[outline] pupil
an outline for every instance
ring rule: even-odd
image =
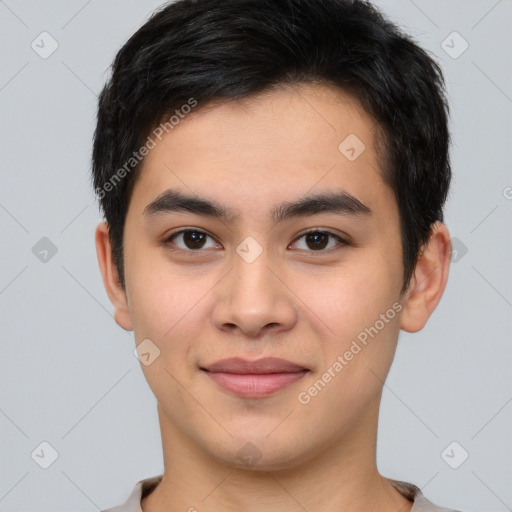
[[[326,245],[325,243],[320,245],[317,243],[319,239],[324,238],[324,243],[327,238],[326,234],[324,233],[311,233],[307,235],[307,240],[308,242],[313,240],[314,242],[314,247],[318,249],[318,248],[323,249]]]
[[[188,245],[190,241],[191,247],[189,245],[189,248],[199,248],[203,245],[200,243],[204,241],[204,233],[192,231],[188,231],[184,236],[185,243]]]

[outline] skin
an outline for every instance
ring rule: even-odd
[[[400,297],[403,270],[398,208],[392,191],[383,181],[373,140],[375,124],[353,97],[330,87],[311,84],[277,90],[245,100],[211,105],[185,117],[147,156],[129,204],[124,233],[126,291],[120,286],[105,222],[99,224],[96,231],[97,253],[105,287],[115,309],[115,321],[124,329],[134,331],[136,345],[149,338],[161,352],[151,365],[140,365],[157,400],[165,465],[163,481],[142,503],[143,512],[185,511],[193,507],[200,511],[262,511],[379,510],[383,512],[408,512],[412,506],[376,469],[376,441],[379,407],[383,384],[392,363],[400,330],[415,332],[422,329],[441,298],[447,281],[451,251],[449,231],[441,222],[434,225],[429,243],[423,249],[406,295]],[[198,368],[233,355],[253,360],[268,356],[283,357],[311,370],[300,381],[264,399],[242,399],[222,389]],[[272,206],[314,193],[343,188],[373,210],[370,216],[323,214],[294,218],[275,224],[266,217]],[[228,223],[191,213],[169,213],[147,218],[143,209],[169,187],[210,199],[239,210],[239,218]],[[372,325],[396,302],[403,307],[325,387],[306,404],[299,403],[298,394],[313,385],[349,347],[360,332]],[[190,226],[209,233],[197,258],[173,250],[167,236]],[[301,235],[311,227],[350,237],[349,245],[329,237],[320,252]],[[357,159],[349,161],[337,146],[352,132],[367,146]],[[235,251],[247,236],[255,238],[263,252],[250,264]],[[236,456],[248,441],[256,447],[259,458],[254,466],[245,464]],[[192,252],[194,247],[182,235],[173,240],[175,249]]]

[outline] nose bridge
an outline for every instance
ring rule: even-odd
[[[277,299],[275,295],[278,291],[275,285],[275,277],[268,267],[272,268],[272,260],[270,251],[262,246],[253,237],[247,237],[236,249],[236,254],[234,257],[232,273],[233,273],[233,286],[229,293],[231,300],[245,303],[249,308],[268,309],[272,308],[273,302]]]
[[[285,285],[276,276],[274,267],[278,267],[272,257],[272,251],[266,249],[251,237],[247,237],[236,249],[236,254],[233,254],[232,267],[218,295],[214,313],[214,322],[218,328],[225,328],[228,324],[232,327],[236,326],[247,334],[254,335],[266,326],[281,326],[281,328],[289,328],[295,320],[295,312],[292,301]]]

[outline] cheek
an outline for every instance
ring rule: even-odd
[[[187,381],[192,376],[194,345],[200,338],[201,327],[199,317],[205,314],[201,307],[200,300],[208,288],[205,282],[191,291],[191,281],[182,275],[162,272],[154,264],[150,269],[141,267],[137,268],[129,284],[130,302],[130,310],[133,322],[136,344],[145,343],[148,338],[156,347],[155,352],[157,356],[151,364],[145,365],[141,359],[141,368],[148,383],[158,402],[166,404],[173,404],[173,410],[182,411],[186,404],[186,392],[184,396],[181,383]]]
[[[134,334],[137,345],[147,338],[157,346],[160,353],[156,362],[176,376],[193,370],[192,366],[197,363],[192,358],[194,346],[200,343],[208,314],[206,310],[208,293],[218,280],[218,276],[208,274],[198,275],[197,269],[183,267],[179,270],[161,255],[140,252],[132,254],[126,265],[127,287],[130,312],[134,329]],[[151,385],[151,370],[146,376]]]
[[[171,337],[183,324],[182,319],[187,323],[187,312],[193,309],[207,289],[207,283],[193,278],[185,271],[178,271],[165,257],[159,249],[143,247],[134,247],[127,242],[125,265],[128,300],[136,339],[153,338],[162,342]]]
[[[311,295],[311,288],[307,304],[322,320],[329,328],[328,333],[321,343],[322,363],[323,368],[319,369],[320,374],[329,370],[337,375],[333,380],[339,384],[340,395],[335,399],[349,403],[353,394],[358,395],[366,390],[370,395],[383,385],[373,373],[384,379],[392,362],[400,329],[399,319],[402,307],[398,300],[398,294],[401,283],[398,272],[372,256],[373,260],[369,258],[362,258],[348,269],[342,269],[330,274],[323,287],[317,287],[315,293]],[[329,380],[329,375],[325,375],[325,380]],[[333,388],[339,387],[334,383]]]
[[[329,327],[332,335],[344,339],[357,335],[357,333],[374,324],[398,299],[401,286],[401,267],[386,260],[379,254],[371,254],[368,250],[366,254],[359,254],[345,266],[330,270],[328,274],[315,281],[305,280],[299,295],[307,298],[307,305],[322,318]]]
[[[311,387],[301,389],[302,395],[297,397],[301,404],[307,403],[306,408],[314,417],[328,419],[324,426],[329,429],[347,428],[360,418],[371,402],[375,401],[380,395],[383,385],[392,363],[396,347],[399,330],[398,314],[391,308],[383,321],[379,314],[367,313],[368,321],[348,322],[338,321],[336,335],[326,342],[323,348],[323,365],[319,368],[315,378],[309,383]]]

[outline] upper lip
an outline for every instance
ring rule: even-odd
[[[300,365],[283,359],[272,357],[267,357],[255,361],[251,361],[240,358],[229,358],[220,360],[212,364],[201,368],[210,372],[218,372],[240,374],[261,374],[298,372],[308,369]]]

